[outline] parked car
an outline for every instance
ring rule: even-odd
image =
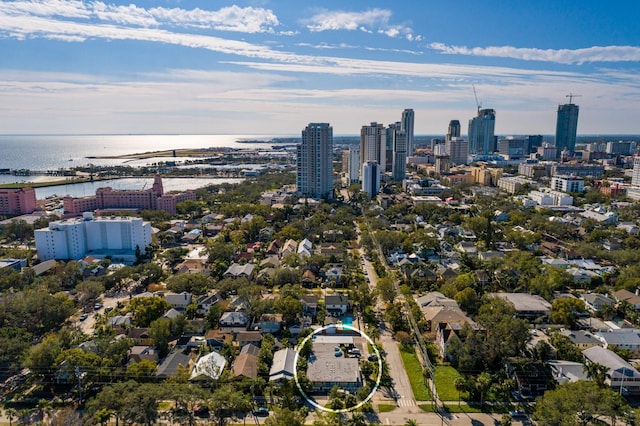
[[[269,411],[268,408],[264,407],[259,407],[252,411],[255,416],[265,417],[269,415]]]
[[[88,314],[86,313],[84,313],[80,315],[79,320],[82,321],[86,320],[88,318]]]
[[[527,415],[525,411],[523,410],[511,410],[513,411],[509,411],[509,415],[513,418],[520,418],[527,417]]]

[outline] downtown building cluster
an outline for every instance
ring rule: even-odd
[[[415,117],[413,109],[405,109],[402,113],[400,120],[385,126],[377,121],[361,127],[359,144],[350,146],[343,162],[343,169],[348,183],[361,183],[363,191],[374,197],[380,190],[380,185],[384,180],[401,181],[406,179],[407,163],[425,163],[434,164],[436,177],[448,174],[452,167],[481,162],[510,161],[522,162],[532,158],[546,160],[566,159],[571,157],[575,150],[579,107],[571,102],[558,106],[555,145],[545,142],[541,135],[509,136],[499,138],[495,135],[496,113],[494,109],[478,107],[476,116],[468,121],[467,139],[462,137],[460,120],[450,120],[445,139],[431,139],[430,158],[424,156],[414,157],[416,151],[414,131]],[[300,195],[317,199],[333,197],[333,174],[331,158],[333,150],[333,129],[329,123],[310,123],[302,132],[302,141],[297,147],[297,190]]]

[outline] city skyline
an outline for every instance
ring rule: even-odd
[[[290,1],[242,1],[206,4],[192,0],[167,0],[160,2],[17,0],[0,2],[0,45],[4,54],[0,60],[0,94],[3,99],[0,134],[69,133],[181,133],[186,134],[241,133],[298,134],[300,127],[309,122],[331,122],[336,135],[355,135],[363,124],[373,122],[390,123],[398,120],[398,113],[409,108],[415,110],[415,135],[445,134],[451,119],[464,124],[477,113],[474,85],[481,108],[496,110],[495,134],[554,134],[557,106],[568,103],[567,94],[574,93],[581,112],[577,134],[639,134],[635,118],[640,100],[640,30],[633,19],[640,14],[640,4],[626,0],[614,5],[589,0],[577,4],[548,1],[515,3],[502,8],[465,0],[452,5],[415,2],[394,5],[372,0],[363,5],[331,1],[310,1],[301,6]]]

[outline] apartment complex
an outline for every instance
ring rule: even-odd
[[[333,128],[327,123],[310,123],[302,132],[302,141],[297,147],[297,191],[302,195],[314,198],[332,197],[333,183],[332,158],[333,154]]]
[[[98,188],[95,196],[79,198],[69,197],[64,197],[63,202],[65,214],[70,215],[75,215],[90,211],[106,209],[128,209],[151,210],[164,210],[171,214],[177,214],[177,204],[189,200],[196,201],[196,194],[194,190],[189,190],[178,193],[164,193],[161,176],[155,176],[153,186],[149,189],[135,190],[115,190],[110,187]]]
[[[136,251],[144,252],[151,243],[151,227],[149,222],[145,222],[140,218],[107,216],[94,218],[92,213],[86,211],[82,217],[51,222],[48,227],[40,229],[34,231],[36,247],[39,259],[43,261],[51,259],[61,260],[80,259],[89,254],[97,258],[109,257],[125,262],[133,263],[136,259]]]
[[[35,190],[32,188],[22,188],[20,189],[0,189],[0,215],[12,215],[31,214],[36,208],[36,199]]]

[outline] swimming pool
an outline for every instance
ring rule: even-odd
[[[352,328],[353,324],[353,317],[349,315],[350,316],[346,316],[342,317],[341,322],[342,320],[342,325],[351,326]]]

